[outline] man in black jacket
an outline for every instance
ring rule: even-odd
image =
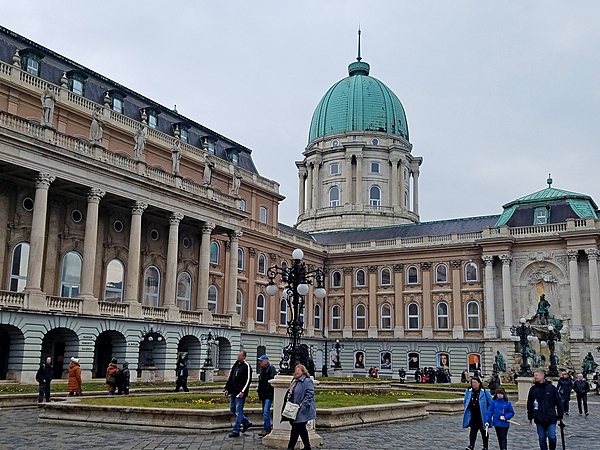
[[[267,355],[262,355],[259,359],[260,371],[257,391],[259,399],[262,403],[262,409],[264,422],[263,429],[259,434],[261,436],[265,436],[271,432],[271,422],[270,418],[271,412],[271,408],[274,397],[274,387],[268,382],[276,376],[277,372],[274,366],[270,364],[269,359]]]
[[[557,383],[558,392],[563,402],[563,409],[565,415],[569,415],[569,405],[571,392],[573,388],[573,381],[570,376],[566,371],[563,371]]]
[[[546,380],[544,372],[539,370],[534,372],[534,384],[530,389],[527,402],[527,411],[529,423],[535,422],[539,439],[540,450],[556,450],[557,441],[556,434],[556,422],[563,419],[563,403],[555,386]]]
[[[42,403],[45,397],[46,403],[50,402],[50,387],[53,375],[52,361],[51,357],[47,357],[46,362],[41,364],[36,374],[36,380],[39,384],[39,389],[38,404]]]
[[[236,363],[232,367],[229,377],[224,390],[230,397],[230,410],[237,417],[232,432],[228,437],[239,437],[240,429],[243,434],[252,424],[243,412],[245,401],[248,394],[252,376],[252,369],[246,360],[246,352],[242,349],[238,354]]]
[[[575,391],[576,395],[579,413],[581,415],[584,411],[586,417],[589,416],[587,400],[587,394],[590,390],[590,386],[587,380],[584,378],[583,374],[579,374],[576,380],[573,385],[573,390]],[[583,412],[582,409],[582,402],[583,404]]]

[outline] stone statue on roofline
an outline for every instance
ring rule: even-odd
[[[212,178],[212,173],[214,169],[215,165],[215,164],[212,160],[207,154],[204,155],[204,159],[205,165],[204,163],[203,181],[203,185],[207,186],[211,184]]]
[[[135,141],[134,150],[134,156],[136,160],[140,160],[142,157],[145,149],[146,137],[146,133],[147,133],[145,125],[141,125],[136,132],[134,136],[134,143]]]
[[[55,104],[55,95],[52,89],[48,86],[47,86],[41,97],[42,109],[42,114],[40,122],[42,126],[53,127],[53,116]]]
[[[173,146],[171,150],[172,154],[172,171],[174,175],[179,175],[180,173],[181,150],[181,144],[179,140],[175,140]]]
[[[238,168],[236,166],[234,169],[232,180],[232,186],[230,192],[231,196],[238,197],[241,184],[242,180],[242,176]]]
[[[102,116],[103,112],[102,107],[98,106],[93,110],[93,116],[90,128],[90,141],[92,144],[101,145],[102,141],[103,131],[103,123]]]

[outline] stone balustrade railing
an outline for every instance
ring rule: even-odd
[[[182,322],[197,323],[202,323],[202,312],[200,311],[194,311],[180,310],[180,314],[181,320]]]
[[[168,316],[168,310],[165,308],[149,306],[142,306],[142,314],[144,318],[151,319],[161,320],[166,321]]]
[[[70,313],[74,313],[81,314],[83,311],[83,299],[77,298],[69,298],[54,296],[46,296],[46,303],[49,311],[56,311]]]
[[[22,293],[13,292],[5,291],[0,291],[0,307],[17,308],[25,308],[25,300],[26,294]]]
[[[222,314],[212,314],[214,324],[229,327],[233,326],[232,325],[232,317],[228,315]]]
[[[105,315],[121,317],[129,317],[129,304],[125,303],[100,301],[98,303],[99,307],[99,311],[101,315]]]

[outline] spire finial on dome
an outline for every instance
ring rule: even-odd
[[[362,58],[361,55],[361,32],[360,25],[359,23],[358,36],[358,52],[357,61],[359,61],[360,62]]]
[[[551,188],[553,181],[552,177],[551,179],[551,174],[550,172],[547,180],[548,181],[546,181],[548,185],[548,188]]]

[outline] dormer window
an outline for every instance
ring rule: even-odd
[[[150,128],[157,129],[158,127],[158,113],[156,110],[152,109],[148,109],[147,111],[148,119],[148,125]]]
[[[112,110],[120,114],[123,114],[124,108],[124,98],[123,94],[114,91],[110,93],[110,96],[111,100],[110,105]]]
[[[238,165],[239,161],[239,150],[238,150],[234,148],[229,148],[231,149],[227,149],[226,154],[227,152],[227,158],[232,164],[237,165]]]
[[[214,155],[216,150],[216,144],[215,140],[209,137],[205,137],[204,140],[204,149],[210,153]]]
[[[84,93],[84,83],[86,76],[82,74],[77,72],[72,71],[67,73],[68,81],[68,89],[74,93],[83,97]]]
[[[539,208],[535,208],[534,217],[534,224],[537,225],[541,225],[548,224],[549,222],[549,212],[548,208],[544,207],[537,207]]]
[[[180,126],[180,140],[186,143],[189,143],[189,131],[187,127],[185,126]]]
[[[42,55],[38,54],[31,50],[20,50],[21,62],[21,69],[35,76],[39,76],[40,70],[40,63]]]

